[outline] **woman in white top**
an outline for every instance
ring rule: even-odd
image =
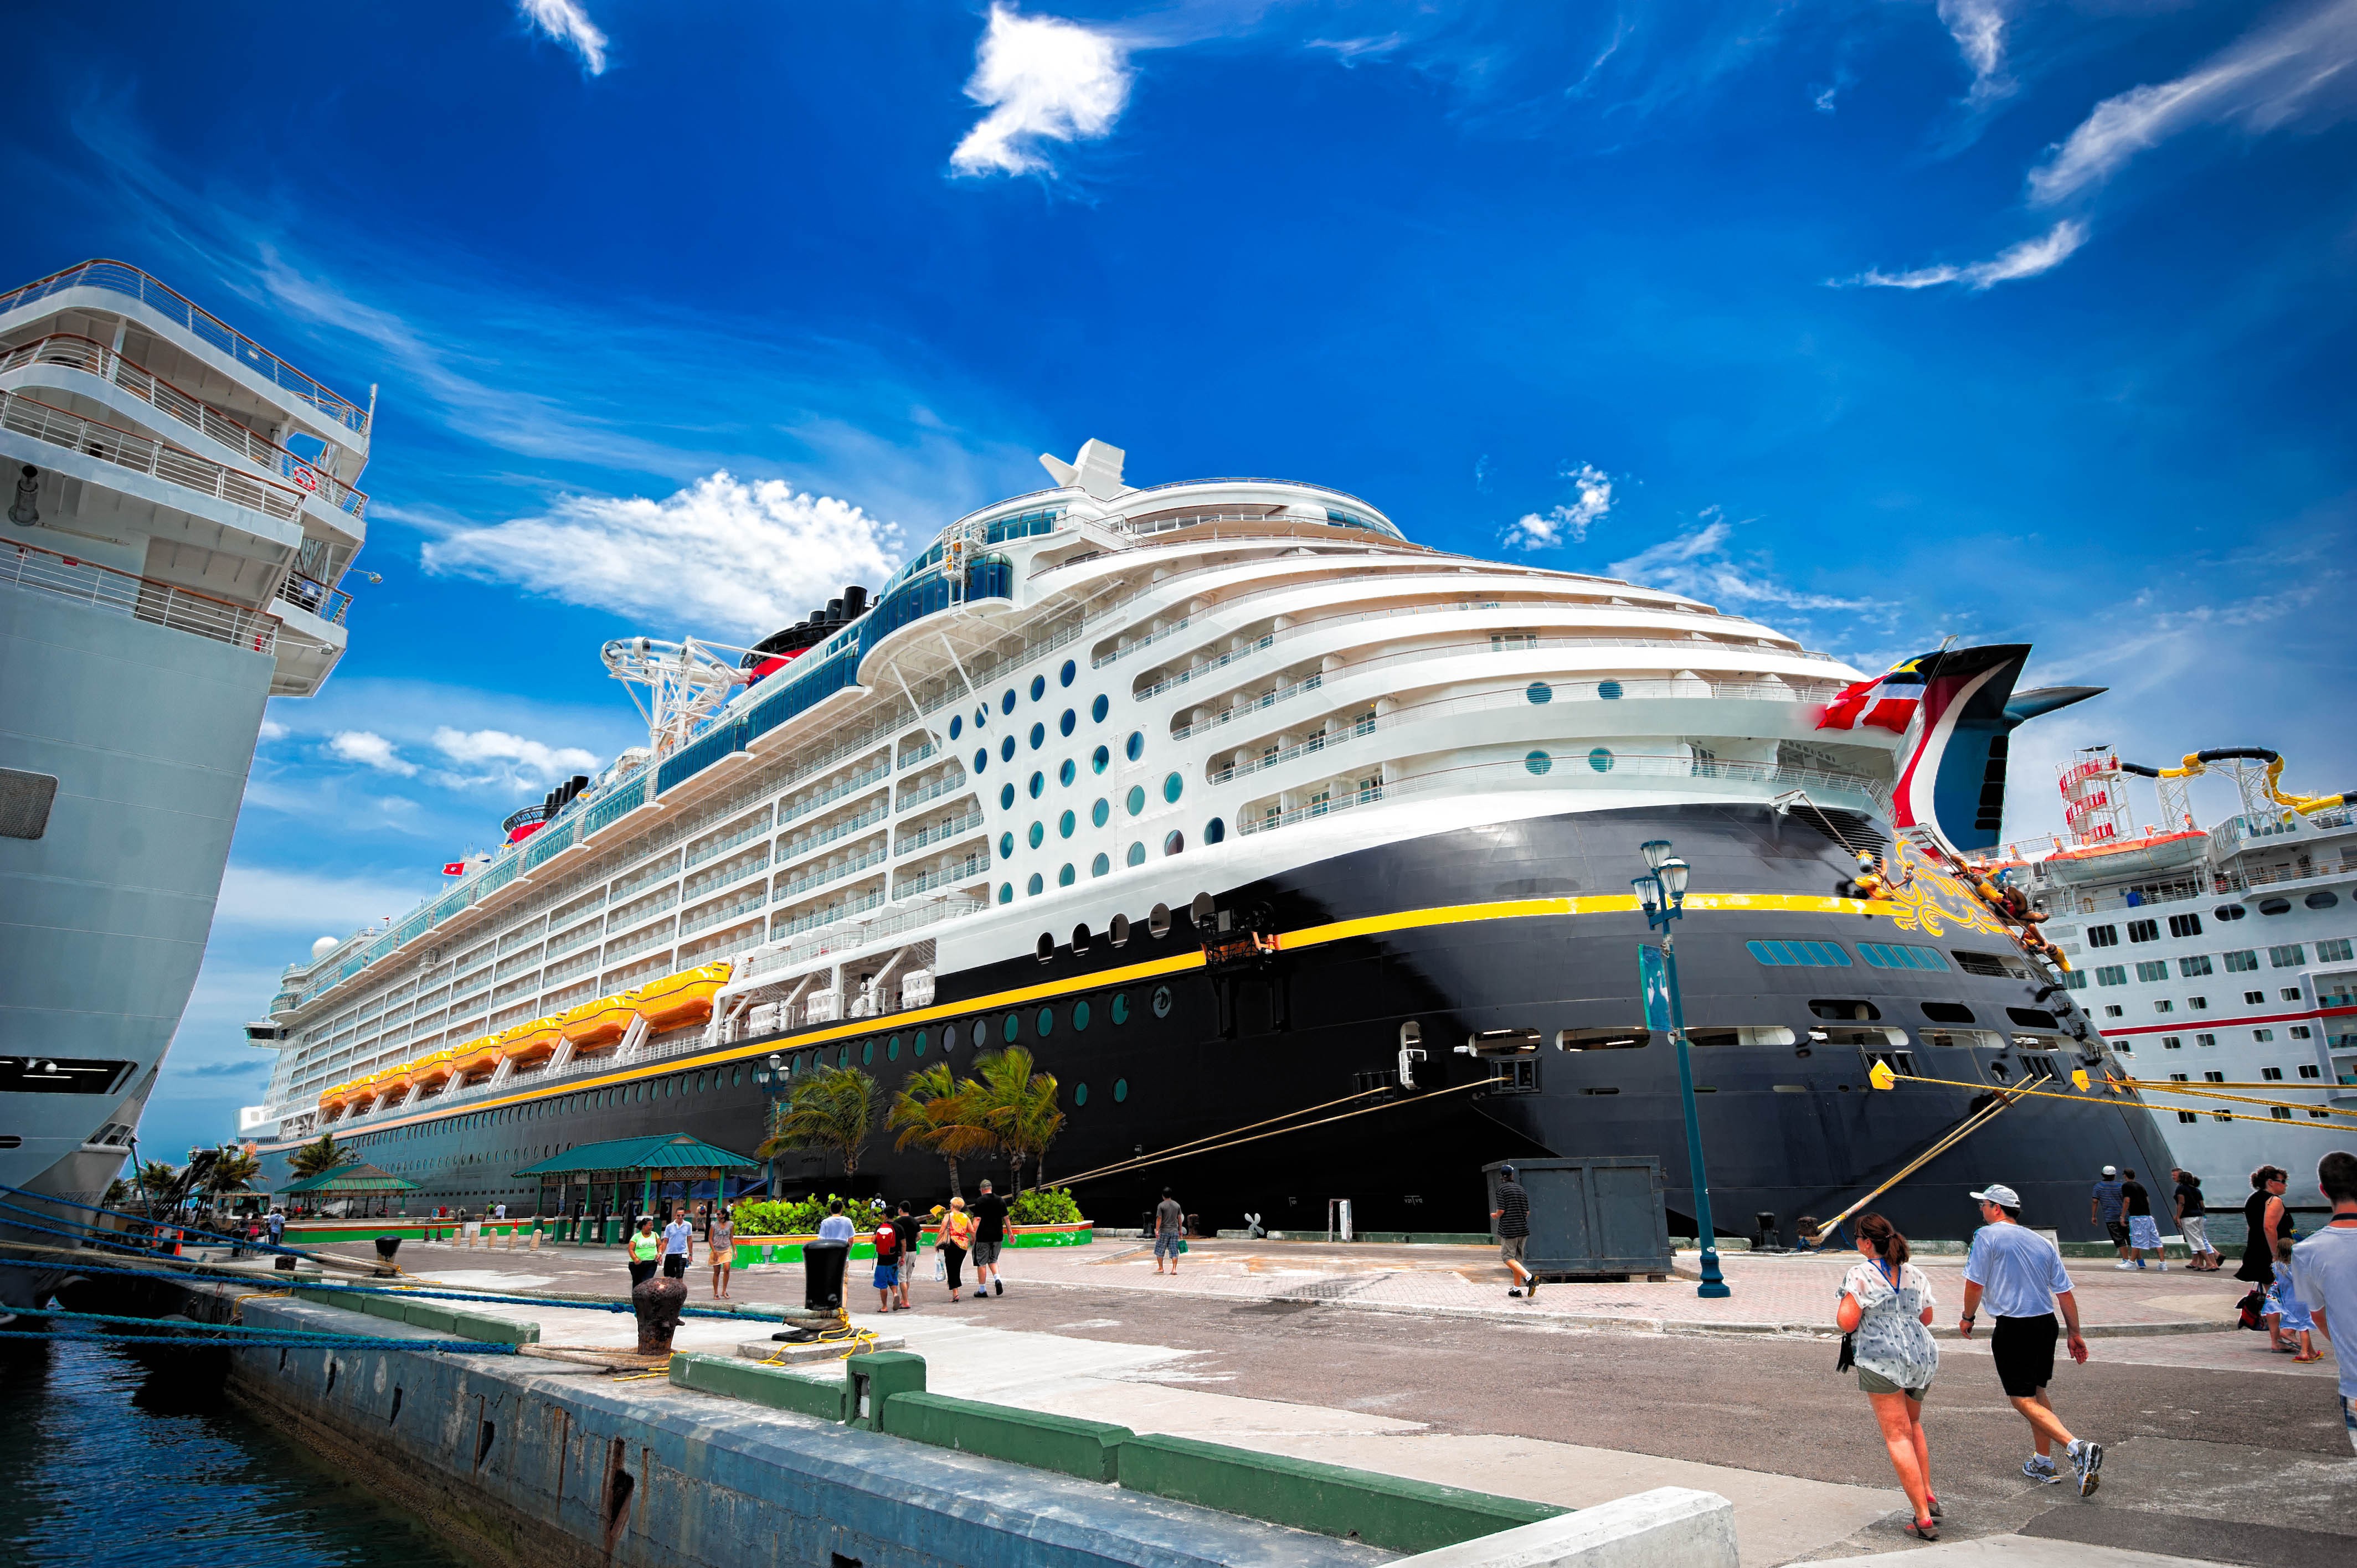
[[[1937,1540],[1935,1521],[1941,1511],[1930,1484],[1928,1446],[1921,1423],[1921,1402],[1937,1370],[1938,1352],[1928,1327],[1935,1305],[1927,1278],[1910,1262],[1907,1240],[1880,1215],[1869,1211],[1856,1218],[1854,1230],[1863,1261],[1850,1269],[1842,1282],[1835,1319],[1844,1332],[1853,1336],[1855,1365],[1883,1433],[1892,1464],[1915,1515],[1907,1530],[1927,1541]]]

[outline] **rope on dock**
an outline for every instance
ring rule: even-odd
[[[458,1340],[414,1340],[366,1336],[331,1336],[310,1338],[288,1337],[293,1331],[251,1330],[233,1337],[197,1337],[176,1333],[147,1336],[104,1335],[70,1330],[41,1331],[0,1329],[0,1339],[65,1341],[137,1348],[218,1349],[222,1348],[362,1348],[447,1354],[515,1355],[518,1348],[512,1344]]]

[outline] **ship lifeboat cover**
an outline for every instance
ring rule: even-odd
[[[667,1030],[707,1022],[712,1014],[715,995],[727,981],[732,969],[728,962],[718,962],[669,976],[640,988],[635,1007],[652,1031]]]
[[[579,1049],[596,1049],[618,1041],[626,1033],[636,1013],[626,997],[609,996],[585,1003],[562,1015],[558,1022],[562,1035]]]

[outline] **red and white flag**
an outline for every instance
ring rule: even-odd
[[[1830,702],[1817,721],[1816,728],[1852,729],[1872,725],[1902,735],[1915,717],[1924,693],[1924,667],[1939,656],[1934,652],[1900,661],[1880,677],[1847,685]]]

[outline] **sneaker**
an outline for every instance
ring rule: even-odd
[[[2041,1484],[2058,1484],[2061,1478],[2050,1456],[2034,1455],[2021,1466],[2022,1474],[2028,1478]]]
[[[1004,1295],[1004,1291],[1003,1282],[995,1276],[992,1284],[992,1294],[996,1295]]]
[[[2169,1266],[2165,1261],[2160,1261],[2156,1262],[2151,1266],[2158,1271],[2166,1272]]]
[[[2139,1259],[2135,1261],[2135,1267],[2138,1270],[2145,1270],[2147,1266],[2146,1261]]]
[[[2083,1498],[2092,1496],[2098,1487],[2103,1451],[2100,1445],[2082,1440],[2072,1444],[2069,1456],[2073,1469],[2078,1478],[2080,1494]]]
[[[1519,1287],[1511,1287],[1506,1294],[1509,1297],[1517,1298],[1523,1297],[1524,1292]]]
[[[2115,1264],[2115,1270],[2119,1271],[2127,1271],[2132,1270],[2139,1266],[2137,1263],[2126,1260],[2121,1260]]]

